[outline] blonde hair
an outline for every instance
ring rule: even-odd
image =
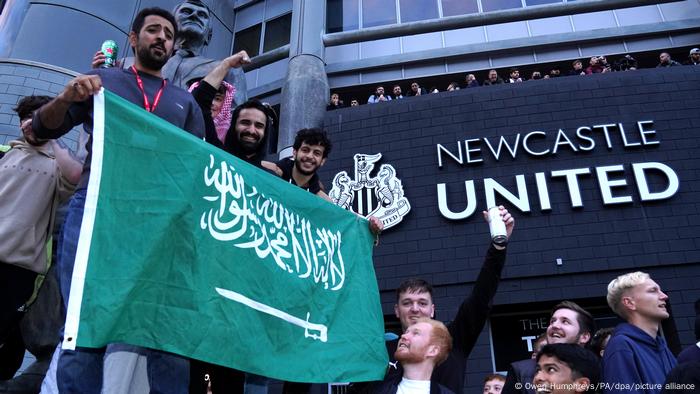
[[[607,302],[610,308],[619,316],[625,318],[626,316],[626,311],[621,302],[624,294],[628,290],[642,283],[650,278],[649,274],[638,271],[618,276],[610,282],[607,288]]]
[[[431,338],[431,344],[437,345],[440,350],[435,359],[435,368],[446,360],[452,347],[452,338],[448,329],[442,322],[425,317],[418,318],[416,323],[421,322],[429,323],[432,327]]]

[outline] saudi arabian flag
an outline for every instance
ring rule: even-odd
[[[371,256],[373,239],[366,220],[242,161],[214,147],[107,91],[95,97],[92,168],[74,271],[63,347],[102,347],[109,343],[122,342],[157,349],[278,379],[319,383],[326,382],[377,380],[383,377],[388,361],[383,338],[383,321]]]

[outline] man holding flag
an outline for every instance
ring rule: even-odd
[[[257,100],[249,100],[234,109],[231,119],[231,124],[223,145],[213,135],[214,129],[211,117],[207,111],[219,87],[229,70],[250,62],[246,51],[241,51],[220,62],[200,83],[192,92],[202,110],[207,128],[207,141],[255,167],[268,171],[288,180],[274,164],[264,161],[266,142],[277,116],[270,107]],[[191,392],[204,392],[208,385],[213,392],[229,392],[240,385],[243,378],[239,371],[211,364],[194,361],[192,365],[191,378]],[[245,391],[267,392],[268,379],[254,374],[245,374]],[[313,129],[315,137],[313,147],[321,152],[324,162],[331,144],[323,132],[317,129]],[[382,229],[382,224],[377,218],[371,217],[368,224],[370,231],[377,235]],[[315,172],[322,165],[321,161],[310,174],[316,177]],[[318,136],[322,134],[325,140],[318,142]],[[319,199],[316,203],[323,204]],[[327,199],[325,193],[320,193]],[[295,154],[297,149],[295,140]]]
[[[92,159],[83,183],[88,185],[75,209],[80,215],[71,221],[72,235],[65,231],[64,238],[79,242],[72,248],[73,276],[63,344],[65,350],[77,347],[99,348],[118,341],[141,346],[137,351],[147,353],[150,391],[174,393],[187,391],[187,363],[179,355],[282,380],[314,382],[376,380],[382,377],[387,360],[383,342],[382,314],[371,259],[373,236],[367,228],[367,221],[332,204],[322,203],[302,190],[256,169],[259,149],[268,123],[263,109],[243,105],[233,121],[242,127],[228,134],[240,143],[242,161],[173,126],[197,131],[177,116],[190,112],[195,101],[171,94],[175,102],[168,100],[168,82],[133,93],[124,77],[122,83],[95,97]],[[75,103],[90,97],[111,75],[98,70],[100,82],[80,77],[68,85],[58,101],[43,108],[37,123],[42,123],[41,138],[54,136],[92,116],[89,108],[73,112]],[[172,43],[167,29],[175,25],[163,16],[130,33],[140,68],[124,71],[132,78],[155,68],[142,61],[170,52]],[[181,108],[174,118],[155,117],[139,108],[153,108],[145,97],[154,97],[156,116],[166,104]],[[95,382],[76,376],[89,387],[64,389],[68,392],[95,392]],[[107,378],[103,388],[113,390]]]
[[[167,11],[159,8],[147,8],[140,11],[134,19],[128,38],[135,56],[134,65],[129,69],[97,69],[72,79],[58,96],[39,110],[32,121],[37,139],[50,139],[57,138],[66,133],[73,127],[83,123],[88,132],[92,132],[93,116],[93,97],[103,86],[116,94],[198,137],[203,137],[204,124],[200,108],[188,92],[171,84],[161,77],[161,69],[170,57],[177,28],[174,17]],[[59,279],[64,302],[68,302],[71,280],[91,169],[93,137],[91,133],[87,147],[88,153],[81,179],[74,196],[70,203],[62,234],[58,252]],[[99,350],[84,350],[79,348],[74,351],[62,351],[58,364],[57,375],[58,387],[61,392],[100,393],[103,381],[102,368],[103,352]],[[143,349],[150,362],[158,365],[149,366],[149,370],[159,370],[150,380],[151,389],[172,393],[187,393],[188,363],[186,359],[174,355]]]

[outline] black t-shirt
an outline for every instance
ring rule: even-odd
[[[292,176],[292,172],[294,165],[294,161],[290,158],[286,158],[277,162],[276,164],[282,171],[282,179],[287,181],[302,188],[303,189],[315,194],[322,190],[318,175],[315,173],[311,178],[306,186],[301,186],[296,184]]]

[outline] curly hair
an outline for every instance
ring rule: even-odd
[[[327,158],[332,148],[332,144],[325,131],[319,128],[306,128],[300,130],[297,132],[293,146],[293,149],[296,150],[300,149],[302,144],[305,143],[309,145],[319,145],[324,147],[323,158]]]
[[[16,106],[13,110],[17,113],[21,121],[22,120],[31,117],[34,112],[35,111],[53,99],[50,96],[26,96],[19,100]]]

